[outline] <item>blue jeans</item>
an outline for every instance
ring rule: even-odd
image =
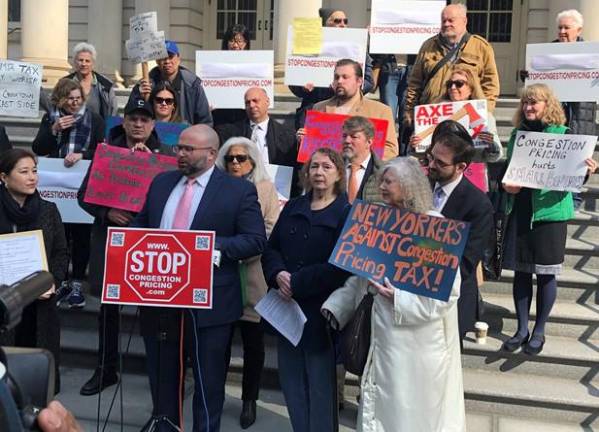
[[[278,365],[280,382],[285,398],[292,427],[294,432],[332,432],[338,430],[336,387],[336,377],[335,354],[332,345],[323,350],[313,351],[291,345],[285,338],[278,337]]]
[[[382,71],[380,75],[380,98],[383,103],[390,106],[395,120],[402,119],[403,117],[403,108],[409,70],[409,66],[401,66],[391,71],[392,72]]]

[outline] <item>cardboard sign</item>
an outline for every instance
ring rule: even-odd
[[[359,62],[364,70],[367,51],[367,40],[368,34],[367,29],[326,27],[322,28],[322,36],[323,40],[320,54],[312,56],[293,55],[294,38],[293,27],[289,25],[288,34],[285,67],[285,85],[292,85],[303,86],[310,81],[316,87],[329,87],[333,80],[334,68],[336,62],[341,59],[348,58]]]
[[[587,171],[585,159],[592,157],[597,141],[597,136],[555,134],[521,131],[517,131],[511,158],[502,183],[537,189],[578,192],[581,190]]]
[[[599,42],[576,42],[574,43],[560,43],[528,44],[526,51],[526,69],[528,73],[526,85],[541,83],[548,85],[560,101],[567,102],[599,101]]]
[[[307,161],[312,153],[317,149],[323,147],[331,148],[339,152],[342,150],[342,126],[345,120],[351,116],[347,115],[327,113],[312,110],[308,110],[306,116],[305,127],[305,135],[301,143],[297,158],[298,162],[303,163]],[[382,159],[384,151],[388,124],[388,120],[373,118],[368,119],[373,123],[375,130],[375,135],[372,146],[373,151]]]
[[[39,113],[40,85],[41,87],[43,69],[41,65],[7,60],[0,60],[0,115],[16,117],[38,117]]]
[[[488,147],[486,143],[480,142],[476,139],[479,133],[486,130],[488,113],[486,100],[468,100],[457,102],[445,102],[436,104],[420,105],[416,106],[414,110],[414,122],[415,134],[421,137],[423,141],[416,148],[416,152],[425,152],[431,143],[432,135],[437,125],[443,121],[450,119],[458,122],[464,126],[470,133],[474,140],[474,146]]]
[[[194,231],[143,229],[109,227],[108,231],[102,297],[102,303],[123,304],[131,305],[211,309],[213,304],[213,268],[212,259],[215,237],[214,231]]]
[[[220,51],[196,51],[196,73],[202,80],[202,84],[210,105],[217,109],[245,108],[244,95],[247,90],[253,87],[259,87],[265,90],[270,100],[270,108],[274,108],[274,51],[251,51],[247,50],[237,51]]]
[[[403,209],[355,200],[342,232],[328,262],[356,275],[382,282],[386,276],[396,288],[446,302],[449,298],[469,232],[469,223],[429,215],[416,213]]]
[[[439,33],[441,12],[446,5],[446,1],[408,1],[386,0],[372,0],[370,35],[370,53],[394,54],[398,53],[407,54],[417,54],[423,42]]]
[[[136,212],[141,210],[145,202],[147,192],[153,178],[159,173],[177,168],[176,158],[157,154],[138,151],[132,152],[128,149],[107,145],[99,145],[95,153],[84,201],[89,203]]]
[[[130,39],[126,41],[125,45],[128,57],[133,63],[140,63],[168,57],[165,41],[165,32],[157,30],[157,13],[154,11],[144,13],[131,17],[129,21],[130,25]]]
[[[77,194],[90,164],[90,160],[81,160],[71,167],[64,167],[64,159],[54,158],[39,158],[37,167],[39,179],[38,186],[38,192],[43,199],[53,202],[57,205],[63,223],[80,223],[91,224],[94,218],[79,206],[77,199]]]
[[[177,145],[179,136],[183,130],[184,130],[190,126],[186,123],[156,122],[155,123],[154,129],[158,137],[161,144],[169,146]],[[111,116],[106,119],[105,136],[110,137],[110,130],[114,127],[123,124],[123,117]]]

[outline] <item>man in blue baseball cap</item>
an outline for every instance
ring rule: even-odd
[[[183,120],[190,124],[206,124],[212,126],[213,123],[208,102],[201,84],[201,80],[191,71],[181,65],[180,52],[176,42],[169,40],[165,40],[168,57],[156,60],[157,66],[152,69],[149,74],[149,82],[142,79],[133,89],[131,93],[130,100],[139,98],[148,99],[154,85],[164,81],[168,81],[173,86],[177,93],[179,104],[180,113]]]

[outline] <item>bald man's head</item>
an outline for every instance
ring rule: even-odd
[[[260,123],[264,121],[268,118],[268,109],[270,104],[270,100],[264,88],[254,87],[247,90],[244,96],[244,100],[246,113],[249,119],[255,123]]]
[[[457,43],[466,32],[467,20],[467,8],[462,4],[453,4],[445,7],[442,12],[441,17],[441,35],[447,39],[451,43]]]
[[[192,177],[197,177],[209,169],[214,166],[219,146],[219,139],[217,134],[210,126],[204,125],[194,125],[184,130],[179,137],[179,142],[177,146],[177,156],[178,168],[185,176]]]

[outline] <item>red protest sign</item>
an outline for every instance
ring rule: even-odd
[[[310,110],[307,113],[304,127],[305,133],[298,154],[297,161],[303,163],[307,161],[312,153],[319,148],[324,147],[328,147],[340,152],[342,151],[342,126],[345,120],[350,117],[349,115],[333,114]],[[387,120],[375,118],[368,118],[373,123],[375,130],[375,135],[372,147],[373,151],[382,159],[384,151],[388,124]]]
[[[136,212],[142,209],[148,189],[153,178],[159,173],[177,168],[176,158],[153,153],[141,152],[109,145],[99,145],[96,150],[91,169],[84,201],[89,203]]]
[[[214,231],[190,231],[124,228],[110,227],[108,231],[105,266],[102,294],[102,303],[109,303],[149,306],[180,307],[211,309],[213,302],[212,289],[213,273],[212,260],[215,235]]]

